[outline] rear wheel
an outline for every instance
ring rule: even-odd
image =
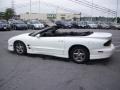
[[[14,30],[17,30],[17,28],[18,27],[14,26]]]
[[[36,29],[33,25],[32,30],[36,30]]]
[[[87,49],[83,47],[75,47],[71,49],[70,52],[70,59],[71,59],[76,63],[81,64],[79,63],[83,63],[89,60],[89,53]]]
[[[15,41],[14,48],[15,52],[20,55],[26,54],[27,52],[26,47],[24,43],[20,41],[16,42]]]

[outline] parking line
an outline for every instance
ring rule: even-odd
[[[119,53],[120,51],[120,50],[116,50],[114,51]]]
[[[115,47],[115,48],[119,48],[120,46],[120,45],[116,46]]]
[[[120,37],[111,37],[114,38],[119,38],[120,40]]]

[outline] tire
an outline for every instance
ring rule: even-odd
[[[36,29],[33,25],[32,30],[36,30]]]
[[[15,25],[14,30],[17,30],[17,27]]]
[[[74,61],[76,63],[80,64],[88,61],[89,59],[89,52],[86,48],[82,47],[77,47],[79,46],[72,48],[70,51],[69,55],[70,59]]]
[[[16,41],[18,42],[15,42],[14,47],[14,51],[19,55],[23,55],[27,53],[27,51],[26,47],[24,43],[20,41]]]

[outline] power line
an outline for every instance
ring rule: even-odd
[[[74,13],[79,14],[82,12],[74,10],[73,9],[67,8],[57,5],[52,4],[47,2],[40,1],[40,5],[41,4],[52,7],[55,7],[56,9],[56,10],[60,9],[65,11]],[[30,4],[30,12],[32,13],[32,12],[31,8],[32,10],[31,4],[31,0],[30,1],[29,3],[26,3],[22,5],[18,5],[14,8],[19,9],[26,7],[28,6],[25,4]],[[35,2],[32,2],[32,5],[36,5],[36,3],[39,3],[39,1]],[[83,15],[89,16],[91,16],[85,13],[82,13],[82,15],[85,14]],[[57,11],[56,11],[56,12],[57,12]]]
[[[103,7],[93,3],[92,5],[92,3],[85,0],[84,1],[78,0],[68,0],[78,4],[83,5],[90,8],[93,8],[99,11],[112,14],[116,14],[116,11],[110,9],[105,7]]]
[[[66,11],[74,13],[80,13],[80,12],[67,8],[56,5],[49,3],[41,1],[40,3],[45,5],[48,6],[58,8],[63,10]],[[16,6],[17,10],[19,8],[20,9],[24,7],[28,7],[25,5],[19,5],[21,6]],[[39,2],[32,2],[32,5],[37,3]],[[32,14],[31,7],[31,3],[30,6],[30,11]],[[28,4],[27,2],[26,4]]]
[[[118,0],[117,1],[116,12],[116,23],[117,23],[118,11],[118,2],[119,4]]]

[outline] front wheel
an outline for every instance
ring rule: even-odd
[[[20,42],[15,42],[14,47],[15,52],[20,55],[26,54],[27,50],[26,51],[26,47],[24,43],[19,41]]]
[[[89,53],[87,49],[83,47],[73,47],[75,48],[71,49],[70,54],[70,59],[71,59],[76,63],[81,64],[79,63],[84,63],[84,62],[89,60]]]

